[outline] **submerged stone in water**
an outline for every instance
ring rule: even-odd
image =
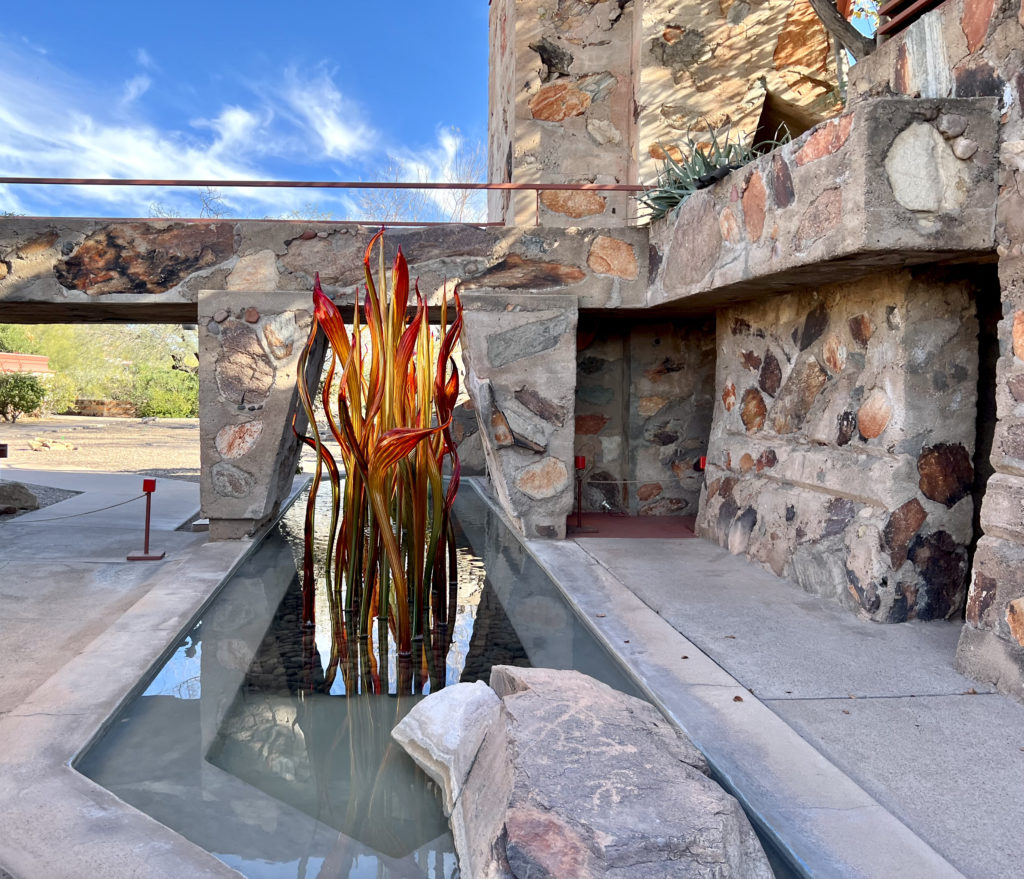
[[[501,704],[493,690],[482,681],[462,683],[439,690],[429,699],[419,703],[392,731],[391,735],[413,758],[424,771],[437,782],[443,791],[445,815],[450,815],[458,798],[484,736],[490,727],[500,716]]]

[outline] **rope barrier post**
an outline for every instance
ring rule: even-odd
[[[141,554],[131,554],[127,556],[127,561],[152,561],[164,559],[166,552],[150,553],[151,498],[156,486],[156,479],[146,478],[143,482],[143,491],[146,497],[145,531],[144,544],[144,548]]]
[[[583,525],[582,516],[582,493],[583,477],[586,467],[586,456],[575,455],[574,458],[574,466],[576,477],[576,523],[574,527],[567,524],[567,531],[570,533],[596,533],[599,529]]]

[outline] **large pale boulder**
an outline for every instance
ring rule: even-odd
[[[442,789],[445,814],[450,816],[461,793],[461,789],[487,731],[500,714],[502,704],[494,692],[482,680],[441,689],[430,696],[430,710],[416,710],[426,703],[421,702],[393,729],[392,736]]]
[[[481,879],[581,879],[588,876],[633,879],[667,877],[770,879],[772,872],[741,806],[708,777],[707,764],[699,751],[649,704],[618,692],[578,672],[496,666],[490,684],[501,703],[491,703],[478,683],[443,690],[418,704],[394,732],[415,760],[439,780],[450,799],[452,828],[463,874]]]
[[[10,482],[0,481],[0,509],[11,508],[15,510],[34,510],[39,508],[39,503],[36,495],[20,482]]]

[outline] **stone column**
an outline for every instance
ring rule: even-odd
[[[468,387],[476,412],[492,487],[500,503],[522,533],[529,537],[563,538],[565,534],[566,519],[572,508],[574,487],[572,476],[574,402],[576,381],[575,347],[578,314],[577,297],[570,295],[468,293],[463,297],[466,317],[462,340]]]
[[[201,466],[200,484],[202,513],[209,518],[211,540],[239,538],[253,533],[277,512],[294,479],[300,446],[292,431],[291,416],[297,404],[296,377],[298,359],[312,323],[312,300],[309,291],[279,291],[267,293],[203,290],[199,297],[200,415]],[[323,358],[323,345],[319,342],[309,361],[309,381],[316,383]],[[302,432],[307,425],[301,416],[296,426]]]
[[[1019,51],[1007,54],[1004,48],[1006,38],[1020,45],[1024,14],[1019,3],[1005,4],[949,3],[930,15],[938,32],[966,37],[967,56],[960,46],[932,46],[930,55],[944,48],[944,57],[961,58],[945,75],[959,94],[973,90],[1002,96],[995,234],[1002,305],[996,383],[997,418],[990,460],[994,473],[989,479],[981,510],[982,536],[976,550],[964,625],[957,650],[957,669],[979,680],[993,683],[1002,691],[1024,702],[1024,110],[1018,97],[1024,78]],[[936,65],[909,65],[905,59],[912,54],[905,50],[902,65],[898,55],[893,69],[895,86],[922,88],[915,78]]]
[[[965,621],[958,646],[956,661],[958,670],[978,680],[994,683],[1000,690],[1024,701],[1024,404],[1024,258],[1021,254],[1024,235],[1024,139],[1002,144],[1003,184],[997,215],[997,233],[1002,240],[999,275],[1002,292],[1003,317],[999,329],[1001,355],[997,364],[997,418],[991,460],[995,473],[989,478],[981,511],[982,536],[975,553]]]
[[[548,0],[494,0],[491,5],[491,45],[489,149],[489,179],[496,182],[533,183],[631,183],[636,181],[635,132],[635,84],[631,69],[635,51],[634,5],[611,0],[589,0],[553,3]],[[549,191],[542,194],[539,206],[539,224],[554,226],[626,224],[633,211],[626,193]],[[489,220],[531,226],[538,220],[538,203],[533,192],[489,194]]]

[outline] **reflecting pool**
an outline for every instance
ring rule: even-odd
[[[346,695],[342,679],[325,674],[331,650],[330,618],[324,601],[319,604],[314,635],[302,628],[300,576],[304,502],[296,503],[233,575],[141,693],[116,714],[106,732],[76,761],[76,768],[130,804],[187,837],[251,879],[352,877],[448,879],[459,875],[453,845],[435,786],[390,739],[390,730],[421,696]],[[582,624],[556,587],[470,482],[464,484],[456,503],[459,580],[457,623],[446,667],[446,682],[487,680],[493,664],[578,669],[632,695],[641,695],[626,674]]]

